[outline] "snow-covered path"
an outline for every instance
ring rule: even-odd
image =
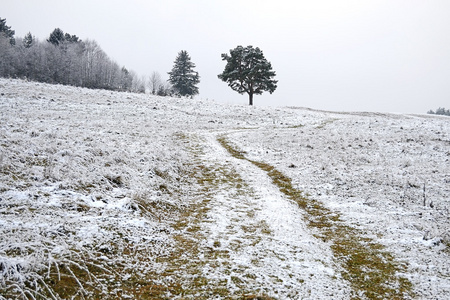
[[[226,287],[233,293],[238,295],[244,291],[262,294],[283,299],[290,298],[316,299],[321,298],[348,299],[349,289],[336,271],[331,251],[327,245],[313,236],[304,223],[302,214],[296,203],[286,198],[272,182],[265,172],[249,162],[234,158],[218,143],[214,134],[203,134],[204,145],[201,158],[208,168],[216,170],[218,180],[208,184],[214,195],[208,203],[208,214],[201,224],[201,230],[206,238],[200,248],[207,249],[221,253],[210,261],[205,256],[206,262],[203,269],[203,276],[218,282],[226,282]]]
[[[228,143],[226,136],[235,133],[231,130],[220,134],[203,133],[195,139],[201,146],[196,146],[198,163],[208,170],[207,180],[200,180],[203,191],[207,191],[208,199],[199,206],[205,213],[201,219],[198,213],[187,224],[196,224],[196,230],[188,230],[183,234],[196,233],[191,235],[198,240],[195,265],[202,264],[200,277],[208,283],[203,293],[197,289],[197,296],[217,295],[218,287],[223,293],[219,296],[265,295],[279,299],[314,299],[321,298],[344,299],[366,296],[371,299],[400,298],[411,299],[410,282],[404,277],[405,268],[366,233],[341,221],[340,214],[323,207],[321,203],[305,197],[291,185],[291,180],[271,166],[261,162],[250,160]],[[194,277],[194,282],[200,279]]]

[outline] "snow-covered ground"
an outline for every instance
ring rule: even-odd
[[[0,80],[0,298],[64,298],[93,296],[127,298],[189,298],[193,299],[263,297],[281,299],[348,299],[362,292],[353,290],[355,285],[342,277],[344,267],[326,242],[317,237],[317,231],[306,224],[307,213],[280,191],[265,171],[248,161],[234,157],[216,140],[223,136],[248,159],[272,165],[291,179],[294,186],[340,216],[346,226],[357,229],[381,245],[399,262],[406,266],[405,276],[412,285],[412,293],[403,296],[421,299],[450,299],[450,118],[426,115],[324,112],[298,108],[265,108],[220,104],[210,101],[172,98],[94,90],[5,79]]]
[[[266,131],[265,129],[233,134],[233,141],[253,159],[267,161],[292,179],[298,187],[323,203],[329,208],[342,214],[348,223],[376,235],[381,243],[400,260],[408,263],[409,275],[419,299],[432,299],[450,298],[449,280],[450,276],[449,243],[450,239],[450,118],[434,118],[427,115],[411,115],[356,113],[335,113],[298,110],[304,126],[294,129]]]

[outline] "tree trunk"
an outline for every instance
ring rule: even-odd
[[[253,93],[249,93],[249,105],[251,105],[252,107],[253,103]]]

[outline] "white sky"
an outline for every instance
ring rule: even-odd
[[[450,108],[450,1],[446,0],[357,0],[353,1],[323,0],[306,1],[300,0],[128,0],[80,0],[72,1],[50,0],[1,0],[0,18],[6,18],[8,25],[22,38],[28,31],[43,41],[57,27],[82,39],[94,39],[111,58],[142,75],[148,75],[157,70],[165,79],[179,50],[187,50],[201,77],[199,98],[216,100],[221,102],[246,104],[249,96],[237,94],[216,77],[226,66],[220,55],[239,45],[260,47],[277,73],[278,89],[271,95],[255,96],[254,103],[260,106],[298,106],[340,111],[414,112],[421,113],[440,107]]]

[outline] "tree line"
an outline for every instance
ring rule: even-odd
[[[120,91],[145,92],[147,82],[144,78],[140,77],[133,71],[121,66],[107,55],[95,40],[82,40],[75,35],[65,33],[59,28],[54,29],[45,41],[38,40],[31,33],[27,33],[24,38],[14,36],[16,32],[6,25],[6,19],[0,18],[0,77],[7,77],[28,79],[34,81],[103,89]]]
[[[173,95],[182,96],[193,96],[199,93],[198,85],[200,81],[200,77],[187,51],[183,50],[176,57],[172,70],[168,72],[169,80],[165,82],[156,71],[148,79],[140,77],[134,72],[121,67],[104,52],[95,40],[83,40],[78,37],[64,32],[59,28],[54,29],[46,40],[42,42],[35,38],[30,32],[22,38],[14,38],[15,31],[6,25],[6,19],[0,18],[0,77],[22,78],[41,82],[54,83],[91,88],[145,93],[147,89],[153,94],[163,96]],[[222,54],[222,60],[227,62],[224,71],[217,77],[225,82],[234,90],[241,94],[247,93],[249,97],[249,104],[253,106],[253,96],[265,92],[273,93],[277,87],[275,78],[275,73],[259,48],[239,46],[230,50],[230,54]]]
[[[444,108],[439,107],[436,111],[430,110],[426,113],[430,114],[443,115],[450,116],[450,111],[448,108],[447,110]]]

